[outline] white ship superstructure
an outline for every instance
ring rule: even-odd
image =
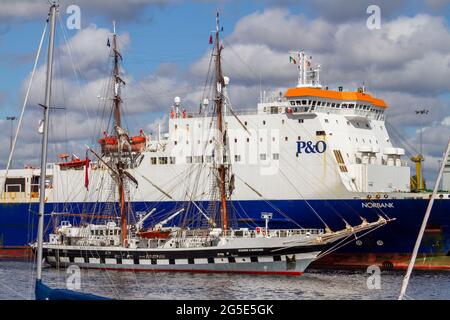
[[[332,199],[352,197],[355,193],[397,193],[410,191],[410,170],[403,158],[406,150],[393,146],[385,126],[385,113],[387,106],[384,101],[375,98],[360,88],[355,92],[347,92],[340,88],[335,91],[321,86],[317,79],[319,73],[317,69],[312,76],[299,77],[299,86],[270,97],[264,96],[256,108],[232,111],[230,105],[226,106],[224,121],[227,132],[229,153],[224,156],[225,163],[230,164],[235,178],[232,199],[239,200],[268,199]],[[204,112],[196,114],[186,113],[178,96],[170,113],[168,132],[148,139],[137,166],[130,171],[139,182],[139,190],[130,189],[132,201],[180,200],[185,198],[186,190],[193,180],[198,182],[189,195],[196,201],[206,200],[207,189],[211,187],[211,178],[207,170],[200,170],[220,161],[213,153],[220,139],[212,124],[214,118],[207,115],[208,101],[204,101]],[[49,166],[46,196],[49,202],[82,202],[107,201],[111,193],[106,189],[101,199],[85,188],[85,167],[70,167],[54,164]],[[3,201],[20,201],[37,199],[37,185],[39,178],[39,169],[10,170]],[[89,170],[89,190],[97,190],[110,183],[107,168],[98,162],[91,162]]]

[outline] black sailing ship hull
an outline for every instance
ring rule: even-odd
[[[66,267],[74,265],[84,268],[110,270],[135,271],[168,272],[219,273],[262,274],[291,275],[301,275],[312,261],[324,250],[326,246],[316,246],[281,248],[209,249],[204,248],[187,250],[141,249],[126,249],[114,247],[76,248],[68,246],[54,248],[44,247],[44,256],[47,263],[54,267]]]

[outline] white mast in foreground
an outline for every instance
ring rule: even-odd
[[[423,236],[426,227],[436,195],[439,188],[440,182],[443,172],[445,165],[446,160],[450,153],[450,141],[449,141],[442,163],[433,191],[432,196],[429,202],[421,228],[417,239],[415,245],[411,259],[407,269],[407,272],[403,280],[401,291],[398,299],[401,300],[404,298],[409,281],[410,276],[412,272],[416,259],[418,252]]]
[[[46,78],[45,103],[43,106],[44,110],[43,129],[40,171],[39,203],[39,215],[37,241],[37,279],[38,281],[42,279],[42,263],[43,255],[42,251],[43,245],[44,218],[45,206],[45,193],[46,171],[47,158],[49,122],[49,114],[51,102],[51,88],[53,65],[54,38],[55,32],[56,13],[57,7],[56,3],[53,3],[50,8],[49,15],[50,29],[48,49]]]

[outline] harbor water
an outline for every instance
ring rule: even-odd
[[[48,267],[44,269],[43,278],[48,285],[55,288],[66,288],[68,283],[72,286],[79,286],[81,291],[107,296],[118,299],[163,299],[172,300],[183,299],[202,300],[219,299],[242,300],[265,299],[296,300],[339,299],[366,300],[397,299],[404,273],[400,271],[383,271],[379,274],[370,274],[363,270],[348,270],[344,271],[308,269],[304,275],[298,277],[286,276],[263,276],[216,274],[129,272],[93,270],[75,270],[69,275],[65,269],[58,270]],[[0,299],[34,299],[35,266],[32,262],[22,261],[0,261]],[[450,299],[450,277],[448,271],[414,271],[408,290],[408,299]]]

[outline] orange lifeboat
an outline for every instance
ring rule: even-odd
[[[59,165],[62,170],[71,169],[82,169],[84,166],[89,165],[90,160],[89,159],[83,160],[73,157],[71,161],[67,161],[70,155],[66,154],[59,154],[58,157],[63,160],[65,161],[56,164]]]
[[[131,147],[133,152],[142,152],[145,147],[146,142],[146,138],[143,136],[135,136],[131,138]]]
[[[105,133],[104,137],[98,140],[101,147],[102,153],[111,153],[118,152],[118,138],[115,136],[109,136]],[[144,150],[146,143],[146,138],[143,133],[141,129],[141,136],[135,136],[130,138],[129,142],[131,146],[131,152],[141,152]],[[124,145],[122,149],[123,152],[129,151],[128,150],[127,146]]]
[[[146,239],[168,239],[171,233],[169,230],[153,229],[154,230],[150,230],[139,232],[137,234],[138,237]]]

